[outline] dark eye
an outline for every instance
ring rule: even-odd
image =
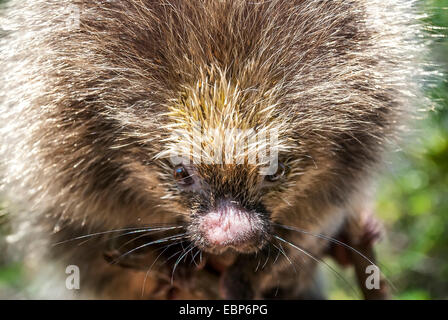
[[[180,184],[185,186],[192,185],[194,182],[193,178],[185,168],[184,166],[180,165],[176,167],[175,167],[173,175],[176,181]]]
[[[286,168],[284,164],[280,163],[279,162],[278,167],[276,173],[272,175],[267,175],[264,179],[270,182],[275,182],[282,178],[285,174],[286,172]]]

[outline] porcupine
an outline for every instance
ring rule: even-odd
[[[51,283],[44,297],[141,298],[321,298],[315,284],[317,266],[332,242],[316,236],[335,237],[351,226],[363,237],[367,230],[362,213],[369,211],[371,177],[400,128],[401,119],[412,110],[412,100],[416,90],[414,75],[419,73],[414,44],[420,31],[410,1],[352,0],[268,0],[253,1],[231,0],[212,1],[148,0],[49,0],[10,1],[2,11],[1,152],[4,195],[8,201],[15,233],[8,238],[14,248],[23,251],[25,264],[36,283]],[[81,290],[65,290],[65,266],[78,265],[81,277]]]

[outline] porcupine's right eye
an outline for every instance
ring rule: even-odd
[[[179,165],[174,168],[174,172],[173,174],[174,178],[177,182],[179,184],[183,186],[188,186],[193,184],[194,182],[194,180],[187,170],[183,165]]]

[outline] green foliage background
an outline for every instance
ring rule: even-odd
[[[430,97],[433,105],[429,106],[432,110],[416,122],[417,128],[408,139],[400,152],[391,159],[389,168],[382,177],[379,185],[376,208],[377,213],[386,225],[386,237],[377,249],[382,270],[395,287],[392,293],[396,299],[448,299],[448,293],[448,86],[448,0],[424,0],[420,1],[428,27],[428,35],[434,37],[430,58],[438,64],[438,69],[446,74],[425,87],[426,94]],[[331,297],[338,299],[353,298],[353,293],[343,281],[338,280],[334,274],[329,273],[331,292]],[[344,270],[340,272],[355,286],[349,271]]]
[[[396,299],[448,299],[448,293],[448,81],[448,76],[439,77],[436,84],[425,88],[426,92],[434,104],[433,110],[418,122],[418,129],[407,142],[404,148],[391,159],[389,168],[380,181],[376,208],[379,215],[384,221],[387,231],[387,236],[377,249],[382,270],[396,288],[392,293]],[[422,7],[427,14],[428,30],[428,34],[434,35],[436,40],[432,47],[432,57],[440,64],[439,69],[448,73],[448,0],[421,0]],[[7,232],[5,224],[1,223],[6,215],[0,209],[0,296],[4,297],[23,286],[21,264],[8,262],[2,253],[4,249],[1,239]],[[334,273],[327,272],[331,299],[348,299],[357,298],[346,283],[338,278]],[[353,287],[356,287],[351,270],[342,270],[335,266]]]

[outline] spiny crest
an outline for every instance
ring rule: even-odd
[[[166,141],[168,147],[157,155],[158,158],[182,154],[181,155],[196,163],[221,164],[266,164],[267,154],[288,150],[287,139],[289,127],[285,118],[280,116],[276,101],[277,95],[275,86],[269,90],[264,91],[254,88],[241,88],[238,78],[230,79],[229,73],[215,66],[206,71],[202,70],[200,79],[193,85],[184,85],[178,99],[171,100],[165,115],[170,120],[163,128],[174,133]]]

